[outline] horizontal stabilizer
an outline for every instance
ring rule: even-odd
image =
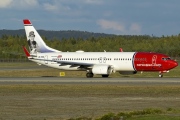
[[[25,47],[24,45],[23,48],[24,52],[28,58],[29,56],[30,58],[30,53],[28,51]]]

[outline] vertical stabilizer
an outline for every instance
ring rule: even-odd
[[[49,52],[61,52],[59,51],[54,49],[47,46],[41,37],[31,23],[30,20],[26,19],[23,20],[26,34],[27,38],[27,41],[29,46],[30,52],[30,54],[34,54],[38,52],[42,53]]]

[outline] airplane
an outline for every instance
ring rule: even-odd
[[[46,44],[36,30],[29,19],[24,19],[23,21],[28,44],[30,52],[24,47],[23,48],[24,51],[29,60],[30,60],[39,64],[63,70],[67,70],[86,71],[86,76],[87,78],[91,78],[95,75],[100,75],[103,77],[107,77],[111,74],[117,72],[124,75],[135,74],[139,71],[142,72],[142,71],[159,72],[159,77],[163,77],[163,73],[167,73],[170,70],[178,66],[178,63],[174,60],[173,60],[168,56],[164,54],[152,52],[97,52],[86,52],[82,51],[70,52],[63,52],[52,48],[46,45]]]

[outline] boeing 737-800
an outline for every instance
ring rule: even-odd
[[[107,77],[112,73],[118,72],[121,74],[135,74],[139,71],[146,71],[159,72],[159,77],[162,77],[164,72],[165,73],[174,68],[179,64],[168,56],[160,53],[144,52],[85,52],[81,51],[73,52],[64,52],[48,47],[45,43],[41,37],[32,25],[30,21],[31,20],[26,19],[24,20],[23,20],[28,43],[30,52],[24,47],[23,48],[25,53],[29,60],[33,61],[39,64],[45,65],[50,67],[65,70],[76,70],[87,71],[86,76],[87,77],[93,77],[94,74],[101,75],[103,76],[101,77]]]

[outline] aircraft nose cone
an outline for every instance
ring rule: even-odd
[[[174,61],[174,66],[177,67],[178,66],[178,62]]]
[[[178,62],[174,61],[171,62],[171,67],[174,68],[178,66]]]

